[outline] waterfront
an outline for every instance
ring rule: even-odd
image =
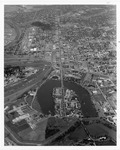
[[[60,81],[56,80],[48,80],[45,84],[40,87],[37,93],[37,100],[40,106],[42,111],[45,114],[49,114],[47,113],[51,112],[53,116],[55,111],[54,106],[55,104],[53,100],[52,94],[53,88],[58,87],[60,87]],[[81,105],[81,109],[84,116],[85,117],[96,117],[97,115],[96,109],[95,108],[91,100],[89,92],[84,88],[83,87],[72,82],[64,81],[64,86],[69,89],[75,91],[75,92],[78,96],[78,99]]]

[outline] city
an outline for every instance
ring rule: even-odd
[[[5,145],[36,146],[44,145],[79,146],[85,146],[116,145],[117,110],[116,67],[116,22],[115,5],[66,5],[30,6],[26,5],[9,6],[5,6],[5,28],[4,63],[4,105],[5,127]],[[12,12],[6,12],[11,8]]]

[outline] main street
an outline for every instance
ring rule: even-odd
[[[57,18],[56,19],[57,26],[56,24],[57,28],[56,33],[56,40],[59,45],[59,49],[60,59],[59,57],[60,65],[60,73],[61,87],[62,94],[61,107],[61,113],[60,111],[62,117],[63,115],[64,117],[65,112],[64,107],[64,97],[65,93],[64,95],[64,90],[63,77],[63,73],[62,62],[61,58],[62,60],[62,49],[60,39],[59,37],[60,33],[59,26],[58,28],[59,22],[59,17]]]
[[[62,50],[60,50],[60,71],[61,85],[62,95],[61,108],[61,114],[63,117],[65,113],[64,106],[64,94],[65,96],[64,91],[63,76],[63,71],[61,57],[62,57],[61,52],[62,54]]]

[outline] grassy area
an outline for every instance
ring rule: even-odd
[[[94,123],[93,124],[87,125],[86,128],[87,128],[89,132],[92,137],[98,137],[103,136],[108,134],[108,132],[103,128],[102,128],[100,124]]]
[[[68,136],[68,139],[71,140],[75,141],[82,140],[87,137],[87,135],[83,128],[81,126],[79,127],[72,133]]]
[[[41,112],[42,111],[40,106],[37,100],[37,98],[36,96],[32,104],[32,108],[39,112]]]
[[[105,102],[105,99],[102,94],[98,94],[93,96],[96,101],[100,102],[101,100],[101,102]]]
[[[44,120],[37,124],[37,125],[36,129],[32,130],[33,129],[29,128],[20,132],[19,131],[19,135],[23,140],[32,141],[38,141],[39,142],[45,140],[45,132],[47,124],[47,119],[44,119]]]
[[[27,104],[31,106],[31,101],[32,103],[33,96],[28,95],[26,99],[26,102],[29,103]]]

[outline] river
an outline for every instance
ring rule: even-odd
[[[52,95],[53,89],[55,87],[60,87],[60,81],[56,80],[49,80],[39,88],[36,97],[37,95],[37,100],[40,106],[42,111],[44,114],[48,114],[49,112],[50,111],[54,116],[54,111],[55,111],[54,107],[54,103]],[[82,114],[83,112],[84,117],[97,117],[97,115],[98,115],[94,106],[91,100],[90,94],[89,93],[86,89],[81,86],[76,84],[76,83],[65,81],[64,82],[64,86],[69,89],[73,90],[78,96],[78,98],[81,104]]]

